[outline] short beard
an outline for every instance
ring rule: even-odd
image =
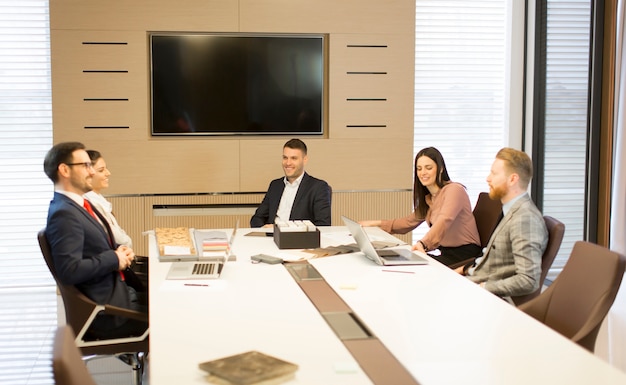
[[[490,199],[500,201],[508,192],[506,188],[499,187],[495,187],[490,189],[489,194]]]

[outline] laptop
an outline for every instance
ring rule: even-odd
[[[361,252],[369,259],[380,265],[386,266],[403,265],[419,265],[428,264],[428,258],[406,249],[394,249],[376,250],[369,238],[366,232],[360,224],[342,215],[342,220],[348,228],[355,240]]]
[[[209,259],[190,262],[173,262],[171,265],[166,278],[168,280],[180,280],[203,279],[215,279],[219,278],[225,264],[229,260],[234,260],[235,257],[232,251],[232,248],[239,223],[239,221],[237,221],[228,242],[228,247],[224,254],[220,257],[213,257]]]
[[[218,261],[223,260],[225,256],[227,260],[232,261],[236,260],[236,256],[233,254],[232,247],[239,224],[239,220],[237,220],[230,237],[222,231],[200,230],[195,230],[194,235],[195,241],[198,251],[198,260],[203,261]],[[209,245],[205,244],[205,240],[209,242]]]

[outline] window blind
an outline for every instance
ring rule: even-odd
[[[555,279],[566,263],[574,243],[584,238],[585,191],[589,72],[591,6],[590,0],[571,1],[549,0],[547,6],[546,60],[545,145],[544,188],[544,215],[553,216],[565,224],[565,235],[558,254],[548,275],[548,279]]]
[[[48,204],[52,195],[52,184],[43,173],[43,158],[52,143],[51,95],[48,0],[24,0],[16,1],[2,0],[0,4],[0,374],[0,384],[54,384],[50,365],[52,334],[57,322],[57,299],[54,282],[42,258],[36,238],[37,231],[45,225]]]
[[[451,179],[466,186],[472,205],[476,202],[479,192],[488,191],[486,179],[497,151],[504,146],[507,138],[506,107],[506,42],[507,24],[506,0],[480,1],[430,1],[416,0],[416,9],[414,154],[424,147],[434,146],[440,150],[444,158]],[[428,229],[421,225],[412,235],[418,240]]]
[[[36,238],[37,231],[45,225],[48,204],[51,198],[52,185],[43,172],[43,158],[52,142],[51,96],[48,0],[22,0],[18,1],[0,1],[0,288],[17,287],[48,286],[53,287],[54,283],[40,253]]]

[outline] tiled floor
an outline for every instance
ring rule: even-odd
[[[63,323],[63,306],[56,293],[56,288],[52,287],[0,289],[0,385],[55,385],[51,369],[51,357],[53,336],[59,322]],[[132,383],[132,375],[129,367],[115,358],[105,358],[89,361],[88,367],[98,385],[120,385]]]

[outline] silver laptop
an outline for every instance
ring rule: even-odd
[[[393,249],[377,250],[375,249],[366,232],[360,224],[342,215],[342,220],[348,228],[355,240],[359,248],[367,258],[373,261],[379,265],[387,266],[400,265],[417,265],[428,264],[428,258],[406,249]]]
[[[235,257],[232,251],[232,248],[239,223],[239,221],[237,221],[228,242],[228,248],[222,257],[218,258],[212,258],[208,260],[189,262],[173,262],[171,265],[166,278],[168,280],[180,280],[203,279],[214,279],[219,278],[226,262],[229,260],[234,260]]]

